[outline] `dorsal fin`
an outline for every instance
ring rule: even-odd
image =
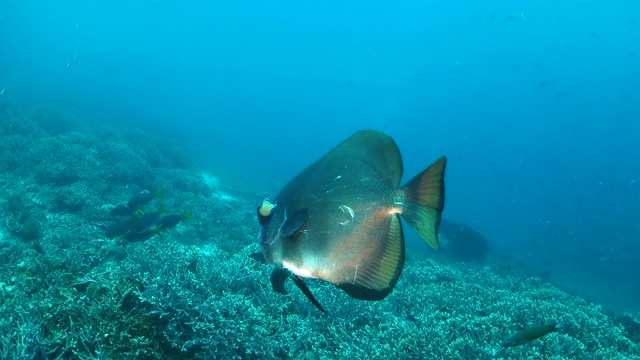
[[[335,158],[341,162],[346,158],[356,159],[366,164],[374,170],[379,177],[383,178],[390,187],[397,187],[401,180],[403,169],[401,156],[397,145],[393,139],[387,135],[374,130],[361,130],[345,140],[325,155],[325,159],[319,161]]]

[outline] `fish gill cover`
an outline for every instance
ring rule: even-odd
[[[451,358],[459,359],[542,358],[628,359],[640,357],[636,321],[631,315],[616,319],[599,307],[540,280],[484,264],[432,260],[425,254],[409,253],[406,268],[393,294],[383,302],[361,302],[322,282],[313,281],[314,295],[332,311],[328,316],[314,309],[300,292],[283,297],[264,284],[270,270],[249,257],[257,250],[255,204],[261,203],[264,194],[224,185],[225,180],[207,181],[182,149],[164,139],[137,132],[124,134],[109,128],[85,126],[64,114],[44,108],[32,108],[5,102],[0,107],[0,359],[35,358],[39,359],[124,358],[157,359],[179,358],[210,359],[283,358],[289,359],[356,358],[380,359]],[[163,188],[163,206],[168,209],[188,208],[192,218],[170,231],[160,233],[146,241],[129,243],[105,238],[104,229],[113,220],[108,210],[146,189]],[[562,320],[572,326],[566,333],[554,333],[525,347],[501,348],[504,338],[532,325]]]

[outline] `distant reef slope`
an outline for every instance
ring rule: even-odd
[[[0,306],[0,359],[124,359],[246,359],[269,358],[298,359],[526,359],[640,359],[639,326],[633,314],[616,320],[595,305],[565,293],[539,279],[500,274],[477,262],[446,264],[412,253],[394,293],[382,302],[356,301],[323,281],[307,281],[319,301],[331,312],[328,316],[316,310],[298,290],[285,296],[275,293],[269,285],[269,268],[248,257],[257,250],[255,206],[264,195],[226,185],[226,181],[201,171],[183,150],[166,140],[140,132],[122,132],[106,127],[89,127],[63,113],[46,108],[31,108],[11,103],[0,103]],[[105,236],[105,229],[116,220],[109,211],[144,190],[163,190],[134,219],[150,211],[190,214],[171,231],[163,231],[143,242]],[[501,341],[523,328],[556,320],[571,324],[566,332],[552,333],[525,346],[502,348]],[[468,254],[475,259],[482,247]]]

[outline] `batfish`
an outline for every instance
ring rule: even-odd
[[[400,215],[433,249],[438,249],[438,228],[444,206],[444,175],[447,158],[441,157],[403,186],[399,186],[403,171],[401,154],[394,140],[383,133],[371,130],[361,130],[345,140],[293,178],[272,201],[266,199],[257,209],[260,226],[259,237],[262,252],[251,256],[264,263],[274,265],[270,280],[275,291],[286,295],[285,282],[290,277],[313,304],[322,311],[326,312],[305,284],[303,278],[317,278],[333,284],[355,298],[363,300],[381,300],[391,293],[401,274],[405,259],[404,237]]]

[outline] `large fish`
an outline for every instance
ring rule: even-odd
[[[444,175],[446,158],[442,157],[403,186],[399,187],[403,171],[400,151],[392,138],[378,131],[364,130],[355,133],[292,179],[280,192],[272,202],[267,199],[257,210],[261,227],[259,235],[262,253],[251,256],[275,267],[271,275],[271,283],[275,291],[286,294],[285,281],[290,277],[313,304],[326,313],[305,284],[302,278],[319,278],[335,285],[354,298],[365,300],[382,300],[392,291],[402,273],[405,257],[405,247],[400,214],[432,248],[438,249],[437,232],[444,204]]]

